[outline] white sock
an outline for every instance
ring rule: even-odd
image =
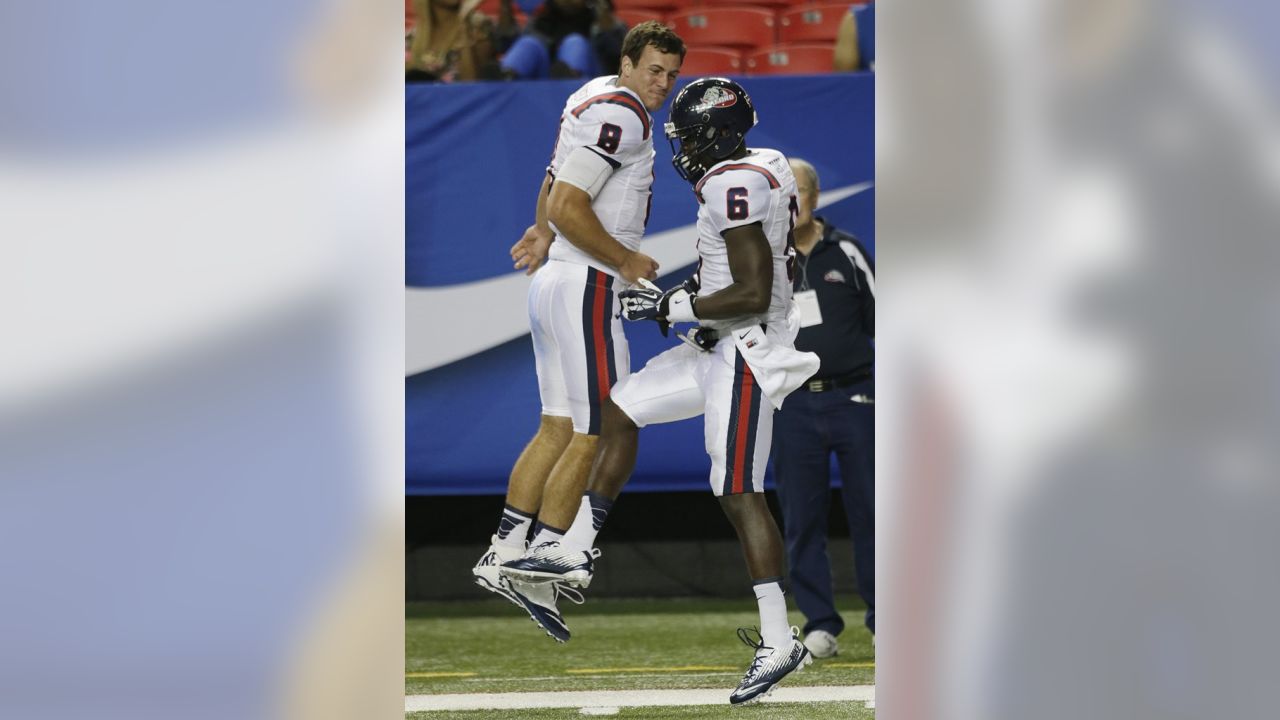
[[[582,551],[588,551],[593,547],[599,529],[594,522],[591,502],[588,496],[584,495],[581,500],[578,511],[572,524],[561,540],[561,544],[566,547]]]
[[[504,510],[496,535],[497,544],[524,549],[528,533],[533,521],[532,516],[507,505]]]
[[[558,541],[564,536],[564,532],[540,522],[536,526],[533,538],[528,546],[532,548],[547,542]]]
[[[788,623],[786,602],[780,578],[769,578],[754,582],[753,588],[759,605],[761,635],[765,645],[776,649],[789,647],[792,640],[792,634]]]

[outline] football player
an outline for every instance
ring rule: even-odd
[[[657,262],[637,250],[647,221],[653,174],[653,122],[650,112],[661,108],[674,86],[685,52],[683,41],[667,26],[650,20],[629,30],[623,43],[620,74],[592,79],[571,95],[563,108],[555,149],[538,196],[535,222],[510,250],[517,269],[538,270],[529,289],[528,306],[542,409],[540,427],[512,469],[504,512],[490,547],[473,570],[477,584],[520,605],[555,640],[565,642],[571,635],[556,604],[561,595],[580,602],[580,596],[560,582],[532,584],[500,576],[499,565],[521,557],[532,534],[532,546],[559,539],[572,520],[582,494],[601,429],[604,403],[616,381],[629,375],[629,351],[618,315],[618,293],[631,283],[656,277]]]

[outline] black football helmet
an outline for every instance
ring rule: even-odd
[[[695,80],[681,90],[672,103],[669,119],[664,128],[673,152],[673,165],[680,176],[690,183],[696,183],[711,165],[729,156],[743,144],[745,135],[757,123],[757,116],[750,98],[739,84],[726,78],[710,77]]]

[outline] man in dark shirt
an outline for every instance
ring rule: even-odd
[[[837,652],[837,638],[845,624],[834,605],[832,577],[826,547],[830,496],[829,459],[834,451],[841,471],[844,504],[854,548],[857,587],[868,606],[865,623],[874,634],[874,327],[874,267],[870,256],[853,236],[838,230],[815,215],[819,188],[817,173],[808,162],[792,158],[791,167],[796,178],[799,210],[794,234],[797,253],[793,283],[794,297],[801,314],[801,328],[795,342],[796,349],[818,353],[822,363],[813,377],[785,400],[784,408],[775,415],[773,453],[777,492],[783,515],[792,593],[806,618],[804,643],[815,657],[830,657]]]

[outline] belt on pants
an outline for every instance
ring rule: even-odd
[[[870,371],[861,371],[834,378],[809,380],[803,387],[810,392],[823,392],[839,388],[851,386],[872,379],[873,375]]]

